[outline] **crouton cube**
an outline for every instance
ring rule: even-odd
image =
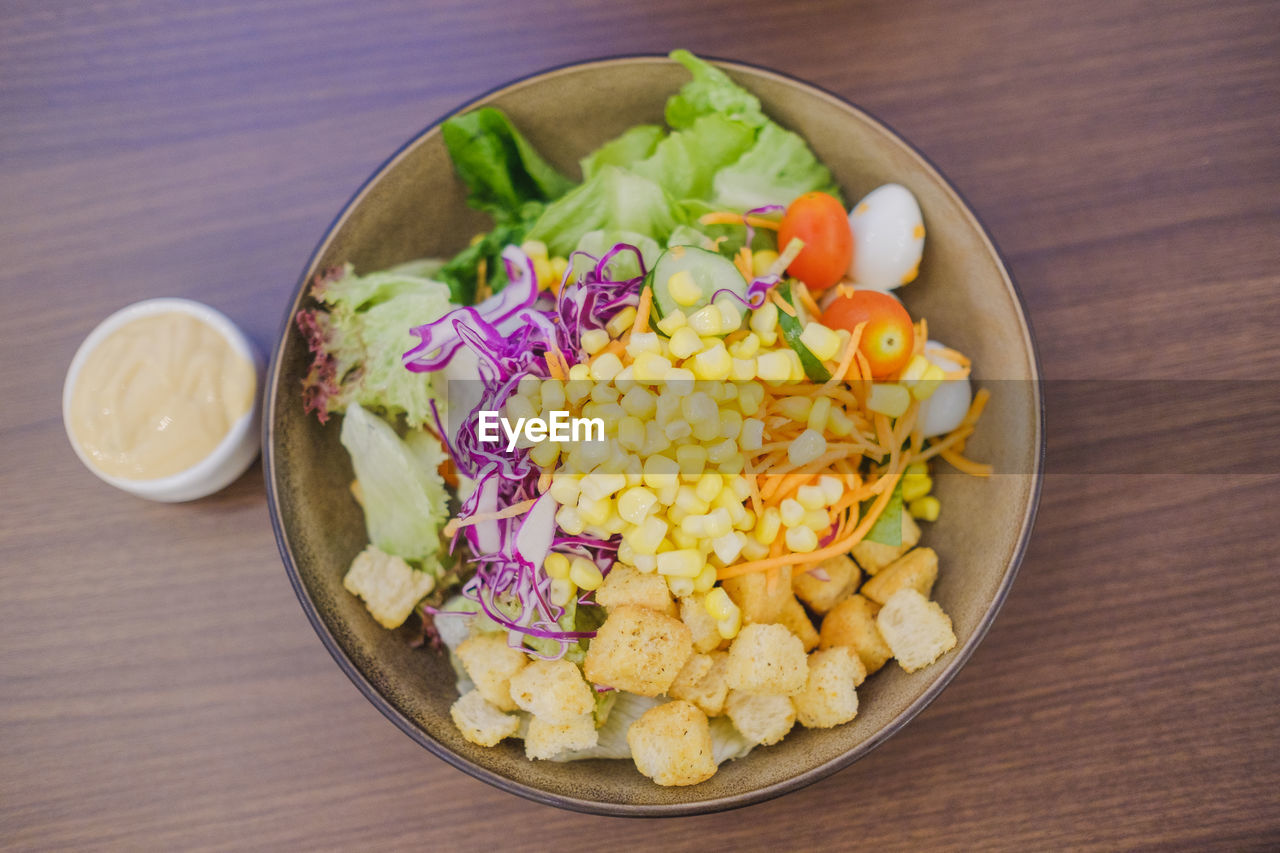
[[[792,588],[796,596],[818,614],[824,614],[855,591],[861,579],[861,571],[848,555],[840,555],[824,561],[811,571],[794,573],[792,581]]]
[[[896,592],[884,605],[877,617],[877,626],[904,671],[914,672],[931,664],[943,654],[955,647],[957,641],[953,631],[951,620],[937,603],[929,601],[915,589],[905,588]]]
[[[721,581],[721,586],[741,611],[744,624],[757,623],[769,624],[776,621],[786,600],[791,594],[791,567],[781,568],[772,583],[767,572],[754,572]]]
[[[809,659],[809,674],[805,689],[793,697],[798,721],[807,728],[828,728],[848,722],[856,716],[859,705],[855,686],[865,678],[865,670],[860,659],[851,648],[841,646],[814,652]]]
[[[585,658],[584,669],[586,676],[591,682],[646,696],[661,696],[668,690],[693,651],[692,635],[688,627],[679,620],[656,611],[634,605],[621,605],[611,610],[592,641]]]
[[[908,512],[902,512],[902,530],[901,545],[894,546],[864,540],[853,547],[852,554],[858,565],[870,575],[874,575],[907,552],[919,542],[921,532],[913,517]]]
[[[685,666],[668,692],[671,697],[693,703],[710,718],[722,714],[728,690],[726,678],[728,653],[718,651],[709,655],[695,654]]]
[[[748,740],[761,745],[770,745],[781,741],[793,727],[796,720],[796,711],[790,697],[772,694],[745,693],[738,690],[731,690],[726,698],[725,711],[735,728]]]
[[[892,652],[882,636],[876,624],[875,615],[880,606],[856,593],[839,604],[824,618],[821,626],[819,648],[823,649],[843,646],[852,648],[861,660],[867,674],[876,673],[892,656]]]
[[[475,684],[477,689],[486,700],[502,711],[514,711],[519,708],[510,695],[510,679],[529,664],[529,656],[509,646],[506,634],[479,633],[472,636],[457,646],[456,653],[468,675]]]
[[[627,739],[637,770],[661,786],[687,786],[705,781],[715,774],[717,766],[713,756],[710,730],[707,716],[690,702],[678,700],[653,707],[628,728]]]
[[[371,544],[354,559],[342,582],[347,591],[363,599],[368,610],[378,623],[387,629],[394,629],[403,624],[419,601],[433,590],[435,583],[432,575],[412,568],[400,557],[386,553]]]
[[[690,630],[695,651],[705,653],[714,650],[721,644],[722,640],[715,621],[707,611],[705,605],[705,596],[682,597],[679,602],[679,614],[681,619]]]
[[[478,690],[472,690],[455,701],[451,707],[450,714],[455,724],[465,739],[480,746],[492,747],[505,738],[514,735],[519,727],[519,718],[502,712],[483,697]]]
[[[785,603],[776,624],[783,625],[800,639],[806,652],[812,651],[819,644],[819,632],[814,627],[800,601],[793,596]]]
[[[517,706],[551,723],[562,725],[572,723],[578,717],[592,712],[595,706],[594,693],[575,664],[565,659],[551,661],[540,660],[530,663],[510,679],[510,695]]]
[[[567,723],[557,724],[535,715],[530,720],[525,738],[525,752],[528,759],[551,759],[566,751],[588,749],[598,744],[598,734],[592,712],[579,716]]]
[[[726,677],[730,689],[748,693],[791,695],[803,689],[807,678],[807,660],[802,641],[781,624],[756,624],[744,626],[730,647]]]
[[[927,599],[930,595],[938,574],[938,561],[936,552],[932,548],[920,547],[909,552],[892,563],[866,582],[860,591],[862,595],[883,605],[897,591],[904,588],[913,588]]]
[[[665,577],[655,573],[644,573],[620,563],[615,563],[596,593],[595,602],[610,609],[623,604],[632,604],[648,608],[667,615],[676,616],[677,611]]]

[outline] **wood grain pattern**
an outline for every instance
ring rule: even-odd
[[[1005,610],[969,666],[927,712],[864,761],[810,789],[738,813],[642,823],[559,812],[504,795],[434,760],[383,720],[333,665],[298,608],[275,553],[257,466],[223,494],[186,506],[151,505],[114,492],[80,468],[61,431],[58,389],[75,345],[104,314],[132,300],[161,294],[197,297],[225,311],[266,347],[305,258],[334,212],[381,159],[427,121],[473,94],[524,72],[591,56],[677,47],[768,64],[855,99],[918,144],[963,191],[1003,248],[1027,298],[1049,378],[1273,378],[1280,364],[1274,329],[1280,328],[1280,33],[1273,3],[1206,0],[852,3],[568,3],[244,2],[105,2],[70,6],[13,0],[0,6],[0,401],[0,843],[7,847],[509,849],[662,849],[967,848],[1261,848],[1280,844],[1278,745],[1280,484],[1278,473],[1182,476],[1050,475],[1031,549]],[[1257,435],[1229,452],[1259,452],[1277,436]]]

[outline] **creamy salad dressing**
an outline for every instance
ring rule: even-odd
[[[116,330],[94,348],[81,370],[72,394],[70,425],[75,440],[97,468],[108,475],[135,480],[149,480],[173,475],[196,465],[216,448],[237,420],[251,409],[256,388],[255,368],[222,334],[199,319],[179,311],[135,319]]]

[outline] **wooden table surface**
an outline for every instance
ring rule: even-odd
[[[138,298],[176,294],[211,302],[269,346],[305,258],[335,212],[368,173],[419,127],[473,94],[545,66],[606,54],[690,49],[774,66],[854,99],[916,142],[964,192],[1003,248],[1027,299],[1049,378],[1263,379],[1258,394],[1276,396],[1280,346],[1280,10],[1268,2],[1065,0],[846,3],[668,2],[204,2],[3,0],[0,16],[0,846],[26,848],[716,849],[1250,847],[1280,846],[1280,559],[1280,476],[1272,463],[1255,473],[1054,473],[1046,479],[1036,534],[1011,597],[987,639],[951,687],[911,725],[859,764],[801,792],[739,812],[669,821],[606,819],[557,811],[504,794],[451,769],[398,732],[346,681],[306,622],[281,568],[268,520],[259,465],[219,496],[188,505],[152,505],[113,491],[80,467],[64,436],[58,407],[63,374],[78,342],[108,312]],[[1264,452],[1280,437],[1260,429],[1221,443],[1223,459]],[[1084,425],[1050,408],[1050,440],[1070,442]],[[1119,460],[1138,436],[1103,432],[1091,439]],[[1244,411],[1209,412],[1200,436],[1249,420]]]

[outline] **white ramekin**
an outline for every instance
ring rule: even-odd
[[[104,482],[142,498],[163,502],[189,501],[209,495],[229,485],[251,465],[260,450],[260,432],[257,428],[261,412],[261,392],[265,362],[256,347],[230,319],[212,307],[185,298],[153,298],[133,303],[108,316],[87,336],[78,349],[67,371],[62,398],[64,427],[73,448],[83,464]],[[72,432],[70,415],[73,392],[83,365],[105,338],[125,324],[143,317],[175,312],[190,315],[218,331],[236,351],[254,365],[255,383],[251,410],[236,421],[216,448],[200,462],[176,474],[156,479],[135,480],[113,476],[101,471],[83,450]]]

